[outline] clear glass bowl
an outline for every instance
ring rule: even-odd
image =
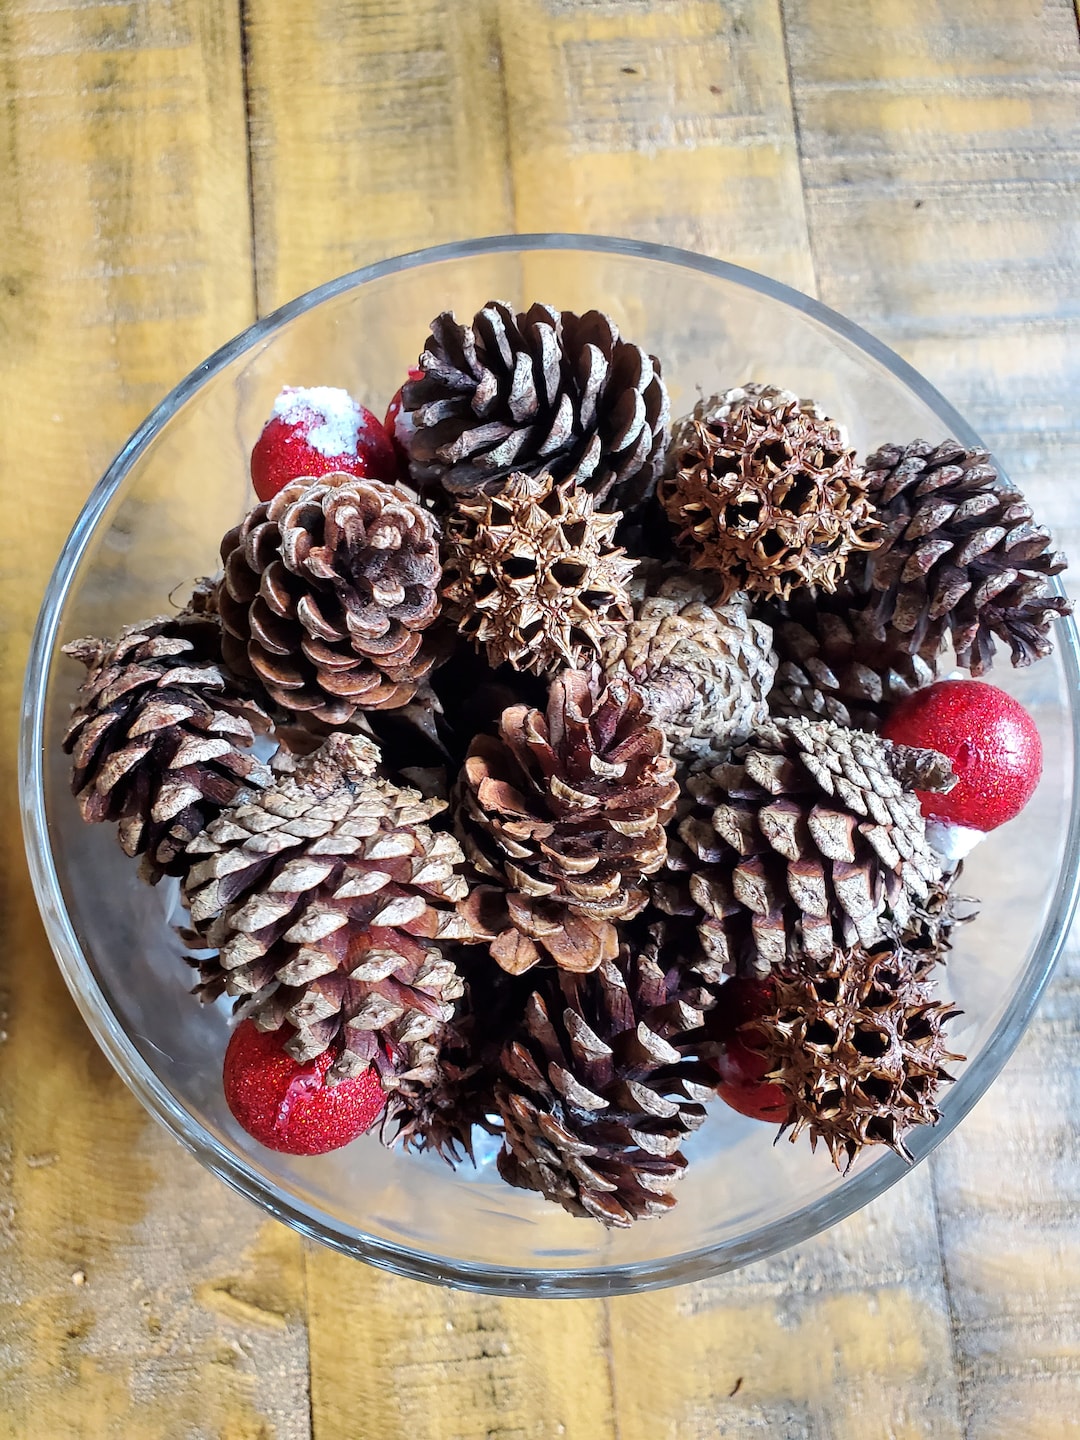
[[[687,1148],[692,1162],[670,1215],[614,1234],[500,1182],[489,1151],[475,1170],[387,1151],[370,1137],[326,1158],[297,1159],[264,1151],[234,1124],[224,1103],[219,1072],[229,1030],[227,1005],[204,1010],[187,994],[191,979],[175,932],[175,882],[141,886],[109,827],[82,825],[68,790],[68,762],[59,745],[82,669],[59,654],[60,644],[168,610],[196,577],[215,570],[219,538],[248,508],[247,454],[282,383],[343,386],[380,414],[422,346],[429,320],[446,307],[468,315],[491,298],[609,310],[625,333],[661,357],[676,416],[691,408],[699,393],[751,379],[771,381],[816,398],[847,424],[860,453],[891,440],[956,438],[976,445],[977,435],[930,385],[885,346],[816,302],[762,276],[693,254],[621,240],[543,234],[445,246],[367,267],[297,299],[227,344],[180,384],[133,435],[94,490],[61,554],[41,610],[26,683],[21,773],[26,843],[40,908],[65,979],[100,1046],[145,1106],[210,1169],[279,1219],[345,1252],[402,1274],[495,1292],[556,1296],[609,1294],[686,1281],[739,1265],[797,1242],[858,1209],[904,1175],[905,1164],[889,1153],[864,1161],[845,1179],[805,1144],[773,1143],[773,1130],[718,1105]],[[1003,666],[993,676],[1034,712],[1045,744],[1045,777],[1024,815],[976,849],[965,870],[965,889],[983,900],[982,916],[960,933],[945,983],[964,1013],[953,1034],[969,1059],[945,1097],[941,1124],[911,1140],[915,1158],[922,1159],[974,1105],[1016,1045],[1054,963],[1068,926],[1076,893],[1078,816],[1073,803],[1078,646],[1072,621],[1058,626],[1056,656],[1022,673]]]

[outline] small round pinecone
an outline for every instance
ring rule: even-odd
[[[65,646],[63,651],[88,667],[63,743],[64,750],[73,756],[72,788],[84,821],[117,821],[119,842],[128,856],[142,856],[141,874],[153,884],[163,874],[180,875],[186,870],[185,847],[224,807],[271,783],[270,771],[250,751],[255,735],[270,730],[269,718],[220,665],[221,631],[216,619],[188,610],[174,617],[159,617],[125,628],[115,640],[81,639]]]
[[[874,517],[860,469],[840,427],[809,402],[771,386],[746,385],[699,403],[692,415],[676,426],[659,497],[693,565],[723,576],[725,597],[740,588],[757,595],[787,597],[792,590],[806,585],[834,591],[851,554],[869,546]]]
[[[568,667],[577,668],[597,654],[604,636],[632,613],[625,587],[634,565],[612,541],[619,514],[595,512],[593,498],[570,481],[557,485],[548,474],[533,475],[512,474],[497,494],[459,502],[449,521],[443,596],[449,616],[478,647],[484,647],[492,668],[506,661],[515,669],[545,673]]]
[[[672,1190],[687,1166],[680,1148],[686,1136],[701,1125],[710,1088],[698,1082],[696,1064],[683,1061],[677,1046],[680,1023],[690,1032],[701,1026],[702,1014],[682,997],[683,980],[677,969],[665,973],[648,955],[631,960],[625,948],[617,963],[606,961],[591,975],[546,972],[528,1004],[521,1033],[504,1051],[495,1100],[506,1132],[498,1169],[507,1183],[541,1193],[575,1215],[592,1215],[607,1226],[628,1227],[634,1220],[662,1214],[676,1203]]]
[[[841,726],[877,731],[891,707],[938,677],[934,658],[908,654],[899,643],[874,638],[865,615],[835,600],[830,603],[822,596],[795,595],[788,601],[765,607],[759,615],[771,625],[778,664],[774,684],[768,696],[769,709],[777,717],[802,716],[813,719],[827,719]]]
[[[259,504],[222,541],[223,576],[215,598],[224,625],[224,659],[238,674],[256,677],[274,703],[301,719],[333,726],[347,724],[358,710],[390,709],[407,704],[434,663],[435,651],[424,633],[439,614],[440,567],[437,529],[432,518],[402,488],[343,474],[331,474],[312,481],[298,480],[284,487],[271,501]]]
[[[980,676],[990,668],[995,651],[995,635],[1010,645],[1013,665],[1026,665],[1051,652],[1050,623],[1055,614],[1071,614],[1071,602],[1051,592],[1049,580],[1067,566],[1063,553],[1052,551],[1049,531],[1032,523],[1032,510],[1018,490],[1002,482],[985,450],[967,450],[951,439],[934,447],[920,439],[906,446],[885,445],[866,461],[866,480],[885,532],[881,543],[850,569],[852,588],[878,638],[888,637],[910,653],[933,657],[951,640],[959,665]]]
[[[338,734],[301,760],[283,755],[276,784],[257,798],[228,810],[189,845],[183,892],[193,927],[185,936],[194,948],[216,951],[212,958],[192,961],[202,975],[198,993],[210,1000],[225,992],[248,999],[244,1009],[263,1030],[290,1024],[297,1030],[287,1047],[296,1060],[306,1061],[333,1047],[332,1082],[376,1066],[386,1088],[432,1084],[437,1075],[437,1040],[462,990],[460,975],[439,942],[472,938],[456,907],[467,891],[460,848],[452,835],[428,827],[446,804],[376,777],[377,748],[363,737]]]
[[[457,822],[467,858],[479,874],[499,887],[478,886],[465,906],[475,929],[491,938],[491,955],[512,974],[523,973],[547,954],[562,968],[586,972],[617,956],[619,941],[615,922],[637,915],[648,901],[643,879],[661,868],[668,848],[664,826],[674,811],[678,790],[661,731],[645,715],[640,696],[627,686],[612,684],[594,699],[585,673],[567,670],[551,684],[546,714],[520,705],[503,712],[498,737],[476,736],[455,793]]]
[[[837,950],[803,973],[776,977],[776,1011],[753,1023],[753,1044],[766,1052],[771,1062],[770,1082],[780,1085],[792,1099],[792,1117],[781,1130],[791,1127],[792,1141],[807,1130],[813,1147],[822,1140],[838,1168],[847,1170],[865,1146],[886,1145],[910,1162],[904,1138],[914,1126],[936,1124],[940,1117],[936,1102],[941,1086],[953,1079],[942,1066],[965,1058],[947,1050],[943,1026],[959,1011],[936,998],[934,986],[901,946],[887,942],[872,949]]]
[[[924,822],[914,789],[946,789],[955,781],[946,759],[930,751],[913,750],[826,722],[791,719],[762,728],[732,762],[689,777],[686,788],[696,803],[680,822],[668,854],[667,871],[652,884],[655,904],[671,915],[696,915],[702,944],[716,971],[756,974],[826,958],[836,946],[873,945],[891,928],[902,929],[941,880],[941,866],[926,843]]]
[[[419,363],[423,376],[404,385],[402,406],[412,421],[406,437],[412,478],[430,494],[446,499],[493,489],[510,473],[550,471],[559,480],[572,478],[605,508],[624,511],[643,501],[652,490],[664,447],[670,406],[657,359],[621,337],[612,319],[596,310],[579,315],[540,304],[517,316],[506,304],[492,301],[464,326],[450,312],[437,316]]]
[[[611,632],[602,643],[602,666],[608,681],[628,676],[642,694],[646,708],[666,735],[673,758],[684,763],[716,762],[768,717],[766,697],[773,682],[775,667],[769,625],[750,619],[744,596],[735,594],[725,605],[711,604],[709,591],[693,576],[678,572],[666,575],[654,592],[635,604],[635,620]]]

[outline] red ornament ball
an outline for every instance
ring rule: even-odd
[[[285,386],[275,402],[273,412],[252,451],[250,466],[253,485],[260,500],[267,501],[295,478],[339,472],[395,483],[397,476],[397,461],[392,441],[378,418],[341,389],[327,387],[297,388]]]
[[[910,695],[891,712],[882,730],[885,737],[902,744],[933,749],[949,758],[959,781],[946,795],[918,792],[924,816],[986,833],[1018,815],[1034,792],[1042,771],[1042,747],[1036,724],[1021,704],[1001,689],[979,680],[950,680],[937,683]]]
[[[292,1032],[284,1028],[274,1032],[261,1032],[251,1020],[244,1020],[233,1033],[226,1050],[223,1075],[225,1097],[232,1115],[248,1134],[269,1149],[295,1155],[319,1155],[342,1147],[372,1128],[385,1108],[386,1096],[374,1069],[330,1087],[324,1080],[334,1057],[329,1051],[302,1065],[286,1053],[284,1047]]]
[[[769,981],[736,978],[726,982],[719,991],[717,1007],[709,1016],[712,1036],[720,1045],[712,1063],[719,1076],[716,1093],[731,1108],[747,1117],[781,1125],[790,1114],[790,1100],[783,1088],[764,1079],[771,1069],[771,1062],[763,1052],[753,1046],[752,1032],[741,1034],[741,1028],[769,1012],[773,1008],[774,992]]]
[[[403,393],[404,385],[394,395],[389,404],[384,421],[384,428],[392,441],[401,474],[408,475],[408,442],[415,427],[411,412],[404,411]],[[424,371],[413,367],[408,373],[408,380],[413,381],[423,378]]]

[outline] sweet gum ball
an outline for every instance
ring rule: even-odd
[[[881,731],[886,738],[899,743],[933,749],[949,757],[958,778],[956,786],[946,794],[918,792],[924,816],[986,832],[1017,816],[1034,792],[1042,771],[1042,745],[1033,718],[1018,701],[996,686],[976,680],[948,680],[931,685],[906,698],[890,714]]]

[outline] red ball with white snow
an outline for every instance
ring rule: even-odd
[[[950,759],[958,782],[947,794],[918,793],[925,817],[983,833],[994,829],[1018,815],[1035,790],[1042,771],[1042,745],[1034,720],[1020,703],[998,687],[976,680],[949,680],[936,683],[909,696],[891,712],[881,732],[888,739],[899,743],[936,750]]]
[[[327,387],[284,387],[276,399],[271,415],[252,451],[250,465],[252,481],[259,499],[266,502],[294,479],[338,472],[395,483],[398,473],[397,458],[390,438],[380,420],[342,389]]]

